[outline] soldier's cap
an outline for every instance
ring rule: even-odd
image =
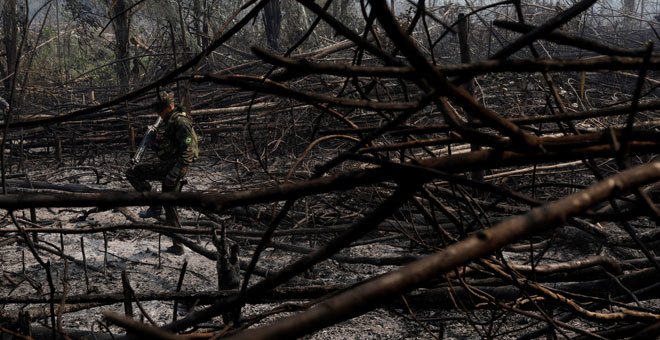
[[[172,92],[166,91],[159,91],[157,95],[156,101],[152,104],[152,108],[156,111],[160,111],[165,107],[174,104],[174,95]]]

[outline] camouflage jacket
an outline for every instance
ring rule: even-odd
[[[161,160],[175,160],[180,166],[187,166],[196,160],[199,155],[198,142],[198,138],[194,130],[192,119],[178,106],[166,121],[162,138],[159,143],[158,156]]]

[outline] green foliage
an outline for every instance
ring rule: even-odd
[[[115,76],[111,64],[114,60],[114,54],[103,40],[92,41],[75,33],[60,36],[58,49],[57,31],[53,28],[45,27],[42,37],[42,43],[33,56],[32,67],[30,74],[29,82],[41,84],[79,78],[89,84],[104,86],[112,84]]]

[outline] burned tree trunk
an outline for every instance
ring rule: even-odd
[[[282,17],[280,4],[280,0],[270,0],[264,8],[264,21],[265,31],[268,47],[274,50],[279,50],[279,45],[278,40],[282,21]]]
[[[130,60],[129,47],[130,43],[129,39],[130,33],[130,18],[129,9],[125,0],[106,0],[106,3],[109,9],[110,21],[111,19],[114,30],[115,38],[115,51],[117,63],[115,67],[119,85],[121,89],[121,93],[127,93],[130,89]]]
[[[197,34],[197,42],[199,46],[203,49],[207,49],[209,42],[210,35],[209,28],[208,5],[206,1],[199,0],[195,0],[193,5],[196,18],[194,23]]]
[[[6,90],[12,89],[12,84],[16,70],[18,54],[18,21],[17,0],[5,0],[2,9],[3,35],[4,35],[3,39],[6,53],[6,73],[4,76],[4,86]]]

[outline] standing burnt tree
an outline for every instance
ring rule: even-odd
[[[121,92],[119,93],[127,93],[130,88],[130,74],[131,64],[129,48],[130,26],[131,8],[129,8],[129,1],[121,0],[105,0],[108,11],[108,15],[113,27],[115,39],[116,70]]]
[[[280,5],[280,0],[272,0],[264,7],[264,24],[267,43],[269,48],[275,50],[279,50],[278,40],[281,26],[282,22],[282,15]]]
[[[150,2],[113,2],[111,21],[132,14],[123,36],[72,35],[80,48],[67,50],[72,78],[62,87],[48,67],[49,35],[32,67],[42,70],[23,91],[26,100],[20,118],[2,127],[13,141],[5,146],[8,193],[0,197],[0,207],[7,212],[0,227],[0,252],[2,264],[0,332],[33,337],[148,338],[229,338],[233,339],[328,338],[654,338],[660,333],[660,266],[657,224],[660,220],[660,104],[657,75],[660,65],[655,5],[617,7],[595,0],[478,2],[478,7],[435,1],[208,1]],[[190,111],[201,139],[201,158],[191,167],[188,182],[181,193],[133,193],[122,175],[130,158],[129,143],[136,143],[154,118],[147,108],[156,90],[168,87],[190,95]],[[132,42],[138,82],[126,93],[114,66],[128,57],[113,53],[119,40]],[[138,205],[178,205],[182,228],[136,217]],[[187,247],[185,256],[160,253],[160,236],[175,238]],[[35,19],[47,33],[48,18]],[[208,30],[197,21],[208,18]]]
[[[3,37],[5,61],[6,69],[3,70],[3,82],[6,90],[11,90],[17,64],[18,54],[18,32],[19,18],[16,0],[9,0],[4,2],[2,8],[2,19]]]

